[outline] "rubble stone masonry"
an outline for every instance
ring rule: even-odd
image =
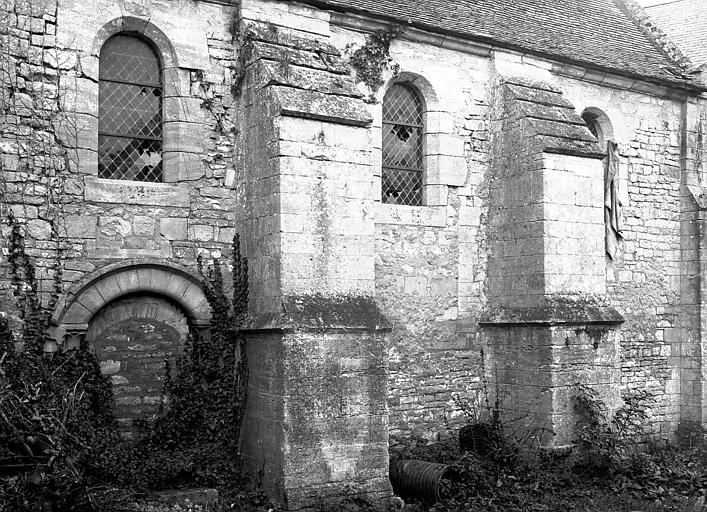
[[[235,8],[209,4],[173,6],[128,2],[54,2],[39,0],[9,0],[2,2],[2,83],[3,115],[0,130],[2,153],[2,216],[12,213],[25,228],[27,253],[35,260],[43,289],[50,290],[53,263],[60,250],[64,289],[71,297],[87,274],[97,277],[112,263],[134,260],[155,262],[155,270],[165,261],[182,268],[195,270],[197,255],[216,258],[229,251],[236,228],[233,149],[234,112],[230,78],[234,62],[232,37],[228,30]],[[97,178],[98,78],[98,52],[107,38],[120,31],[141,32],[154,43],[164,68],[164,156],[165,183],[145,183]],[[131,389],[130,398],[121,396],[125,386],[115,388],[125,422],[142,413],[149,415],[157,409],[161,385],[155,381],[161,371],[152,369],[152,384],[141,386],[145,378],[125,379],[135,362],[127,358],[120,360],[98,349],[107,373]],[[139,336],[127,345],[140,347],[145,367],[162,364],[164,349]],[[85,293],[82,306],[94,313],[107,303],[105,293],[87,301]],[[3,265],[2,286],[6,304],[10,303],[8,265]],[[70,324],[84,335],[90,325]],[[191,16],[193,25],[185,29],[182,19]],[[132,293],[146,292],[145,280]],[[60,332],[65,332],[61,314],[57,315]],[[164,318],[157,322],[171,330]],[[136,318],[150,319],[141,312]],[[170,297],[179,303],[184,297]],[[164,340],[169,346],[178,340]]]

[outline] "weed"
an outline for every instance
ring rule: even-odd
[[[368,102],[375,103],[375,92],[383,85],[383,74],[389,67],[395,76],[399,71],[399,66],[390,55],[390,44],[402,31],[401,26],[393,25],[375,32],[366,38],[366,43],[351,53],[352,48],[349,44],[346,48],[346,52],[351,54],[349,61],[356,73],[357,80],[364,83],[368,87],[369,93]]]

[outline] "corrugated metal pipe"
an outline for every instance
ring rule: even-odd
[[[453,480],[458,478],[457,472],[449,465],[418,460],[404,459],[391,464],[390,471],[390,479],[395,493],[403,498],[416,498],[425,502],[434,503],[442,500],[443,496],[441,494],[442,480],[448,479]]]

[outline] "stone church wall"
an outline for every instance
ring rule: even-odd
[[[362,31],[379,27],[352,16],[271,0],[246,0],[238,8],[214,2],[68,2],[5,1],[0,12],[9,30],[3,36],[1,97],[7,108],[0,122],[2,204],[26,227],[26,245],[47,288],[52,262],[61,247],[66,290],[111,264],[127,260],[164,262],[193,270],[198,254],[217,257],[228,253],[234,233],[240,231],[251,266],[251,312],[261,323],[250,342],[261,359],[253,364],[253,395],[264,399],[250,404],[246,428],[258,432],[263,421],[283,421],[260,434],[274,433],[268,445],[253,437],[245,443],[254,461],[269,464],[271,485],[283,484],[296,502],[306,503],[311,493],[357,474],[356,460],[377,479],[375,493],[387,494],[385,427],[394,435],[445,435],[445,419],[455,427],[470,413],[483,411],[484,389],[505,399],[503,385],[538,367],[520,367],[519,345],[529,347],[528,360],[541,352],[564,369],[557,379],[542,377],[558,402],[566,399],[574,378],[594,379],[615,394],[646,389],[655,395],[650,428],[668,438],[683,418],[701,422],[703,394],[699,285],[701,252],[697,239],[704,222],[696,204],[706,107],[660,86],[588,71],[507,50],[451,40],[445,44],[413,30],[393,41],[390,54],[402,72],[385,83],[411,83],[423,98],[426,125],[424,207],[381,203],[381,92],[365,108],[337,54],[366,41]],[[150,184],[97,178],[98,52],[108,36],[122,30],[145,33],[154,42],[164,64],[165,183]],[[509,125],[497,106],[523,105],[527,98],[499,96],[503,86],[521,77],[521,87],[560,97],[574,106],[574,119],[587,109],[602,116],[604,136],[619,143],[619,187],[624,235],[615,259],[601,259],[600,164],[589,146],[562,154],[534,146],[542,136],[527,129],[522,113]],[[623,324],[608,329],[599,349],[585,327],[551,325],[544,331],[479,327],[492,301],[503,306],[527,305],[543,294],[575,299],[598,298],[623,316]],[[313,432],[285,433],[283,411],[297,412],[327,381],[334,374],[340,403],[326,405]],[[368,441],[345,425],[336,433],[327,430],[332,417],[340,421],[346,410],[355,418],[376,417]],[[241,53],[240,22],[258,24],[253,54]],[[2,260],[3,309],[12,310],[6,253]],[[314,302],[336,306],[326,333]],[[303,475],[298,470],[325,460],[328,473]],[[106,302],[92,302],[86,293],[81,306],[97,316]],[[357,303],[367,322],[338,315]],[[577,123],[570,141],[586,142],[587,128]],[[376,307],[393,326],[380,350],[385,328]],[[530,228],[521,219],[525,206],[536,215]],[[356,350],[356,336],[377,350]],[[522,170],[535,173],[541,181],[524,180]],[[311,435],[316,435],[318,449],[307,451]],[[515,399],[524,398],[523,386],[514,387]],[[350,452],[339,452],[335,442],[350,445]],[[508,379],[496,387],[499,368]]]
[[[464,157],[466,176],[460,186],[447,186],[442,200],[429,206],[413,207],[378,204],[376,211],[376,298],[395,327],[389,337],[391,434],[415,432],[430,437],[443,430],[442,417],[453,420],[461,414],[454,397],[478,404],[484,366],[488,370],[494,361],[480,362],[482,348],[489,354],[484,335],[478,332],[477,322],[487,295],[487,215],[489,159],[494,158],[489,142],[494,135],[489,124],[494,72],[547,77],[554,66],[546,61],[499,51],[477,56],[475,50],[460,52],[403,39],[392,42],[391,55],[403,74],[428,80],[435,95],[435,109],[442,113],[443,123],[428,127],[428,134],[446,130],[451,154]],[[621,394],[646,388],[657,398],[651,410],[653,431],[669,437],[677,426],[681,405],[680,393],[690,393],[696,376],[689,374],[692,364],[685,361],[686,352],[698,350],[680,347],[694,336],[694,311],[680,305],[686,294],[694,293],[680,258],[696,250],[696,220],[679,214],[685,207],[694,209],[694,201],[681,186],[681,149],[684,121],[683,100],[659,87],[643,84],[629,91],[630,79],[602,86],[594,76],[581,81],[557,65],[551,79],[581,114],[586,108],[604,112],[610,123],[608,137],[618,142],[620,154],[619,194],[623,207],[623,237],[616,260],[606,259],[606,298],[627,320],[618,330],[619,350],[612,357],[621,370]],[[337,47],[365,42],[349,20],[333,30]],[[371,105],[375,132],[381,110]],[[427,101],[429,89],[419,88]]]
[[[142,296],[117,300],[101,310],[92,320],[90,328],[86,335],[86,340],[100,362],[102,373],[110,378],[115,399],[115,415],[124,435],[134,435],[138,428],[135,420],[153,418],[158,412],[161,404],[165,373],[165,358],[170,359],[170,367],[174,369],[178,355],[186,342],[189,331],[185,314],[162,298]]]
[[[681,339],[690,337],[688,332],[680,332],[682,322],[691,323],[689,311],[681,310],[681,303],[689,303],[682,294],[686,282],[681,265],[681,256],[697,249],[695,235],[684,237],[692,224],[681,217],[681,213],[694,199],[687,197],[681,172],[681,128],[683,124],[683,106],[680,101],[583,83],[566,79],[560,83],[579,111],[592,106],[606,112],[611,123],[621,156],[619,192],[623,211],[623,238],[616,260],[607,259],[607,295],[626,320],[620,330],[621,383],[623,392],[645,389],[655,394],[656,402],[652,411],[652,430],[667,437],[676,429],[681,404],[679,394],[685,386],[681,385]]]
[[[147,261],[195,270],[197,254],[209,258],[229,254],[236,227],[234,141],[235,113],[231,71],[235,63],[232,36],[228,29],[235,9],[209,4],[179,3],[177,7],[127,2],[48,2],[37,0],[7,0],[0,5],[3,30],[0,52],[0,87],[3,111],[0,121],[0,180],[3,221],[9,212],[24,227],[26,252],[34,261],[42,290],[51,290],[56,257],[60,257],[64,293],[80,285],[87,276],[98,276],[113,263]],[[168,183],[147,183],[99,178],[97,174],[98,50],[107,37],[121,29],[145,32],[152,39],[164,65],[164,168]],[[113,380],[118,418],[127,434],[131,432],[134,418],[154,415],[159,405],[164,356],[174,356],[184,342],[187,311],[175,309],[174,315],[182,315],[180,322],[166,320],[165,314],[179,302],[180,294],[158,300],[147,291],[149,273],[142,273],[143,282],[125,289],[135,304],[130,310],[133,321],[122,317],[105,326],[105,318],[114,318],[115,304],[106,304],[100,293],[84,294],[81,306],[96,315],[89,324],[79,326],[97,352],[104,372]],[[0,267],[1,310],[15,316],[7,242],[8,226],[2,223],[3,256]],[[192,16],[193,25],[184,34],[183,16]],[[154,300],[160,301],[162,312],[154,313]],[[168,289],[169,274],[161,274],[163,285]],[[115,25],[123,17],[134,26]],[[154,24],[137,21],[148,15]]]
[[[435,133],[436,147],[428,147],[429,153],[438,159],[441,170],[453,170],[461,179],[444,181],[432,205],[415,207],[386,204],[376,204],[376,296],[386,316],[395,326],[389,337],[390,387],[389,398],[391,434],[414,434],[430,437],[444,432],[444,417],[454,424],[463,416],[454,397],[474,408],[482,402],[483,379],[490,379],[491,375],[483,377],[482,344],[478,339],[476,321],[483,306],[483,286],[486,271],[485,234],[481,227],[481,197],[489,158],[488,147],[489,64],[486,59],[402,41],[393,41],[391,54],[402,70],[430,82],[421,92],[434,93],[434,106],[429,105],[433,97],[424,97],[428,104],[428,134]],[[380,105],[374,105],[374,130],[380,130]],[[361,36],[348,34],[351,39],[359,41]],[[428,167],[435,165],[428,158]]]

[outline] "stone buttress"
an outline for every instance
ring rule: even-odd
[[[610,406],[617,404],[621,373],[618,361],[618,332],[613,328],[623,320],[606,298],[603,200],[604,188],[603,152],[572,105],[557,87],[547,82],[524,78],[498,77],[492,125],[491,174],[489,181],[489,262],[487,288],[488,306],[480,321],[489,346],[501,406],[507,421],[520,422],[534,431],[538,441],[543,446],[561,446],[570,444],[574,421],[571,406],[572,387],[579,382],[598,389]]]
[[[336,48],[310,34],[256,22],[243,25],[241,102],[240,153],[244,199],[243,228],[250,265],[251,322],[246,332],[250,372],[248,404],[243,430],[243,448],[246,470],[259,478],[266,491],[290,511],[314,506],[323,498],[358,492],[380,500],[392,496],[388,475],[387,360],[383,337],[388,325],[374,302],[374,221],[371,213],[374,179],[370,161],[370,117]]]

